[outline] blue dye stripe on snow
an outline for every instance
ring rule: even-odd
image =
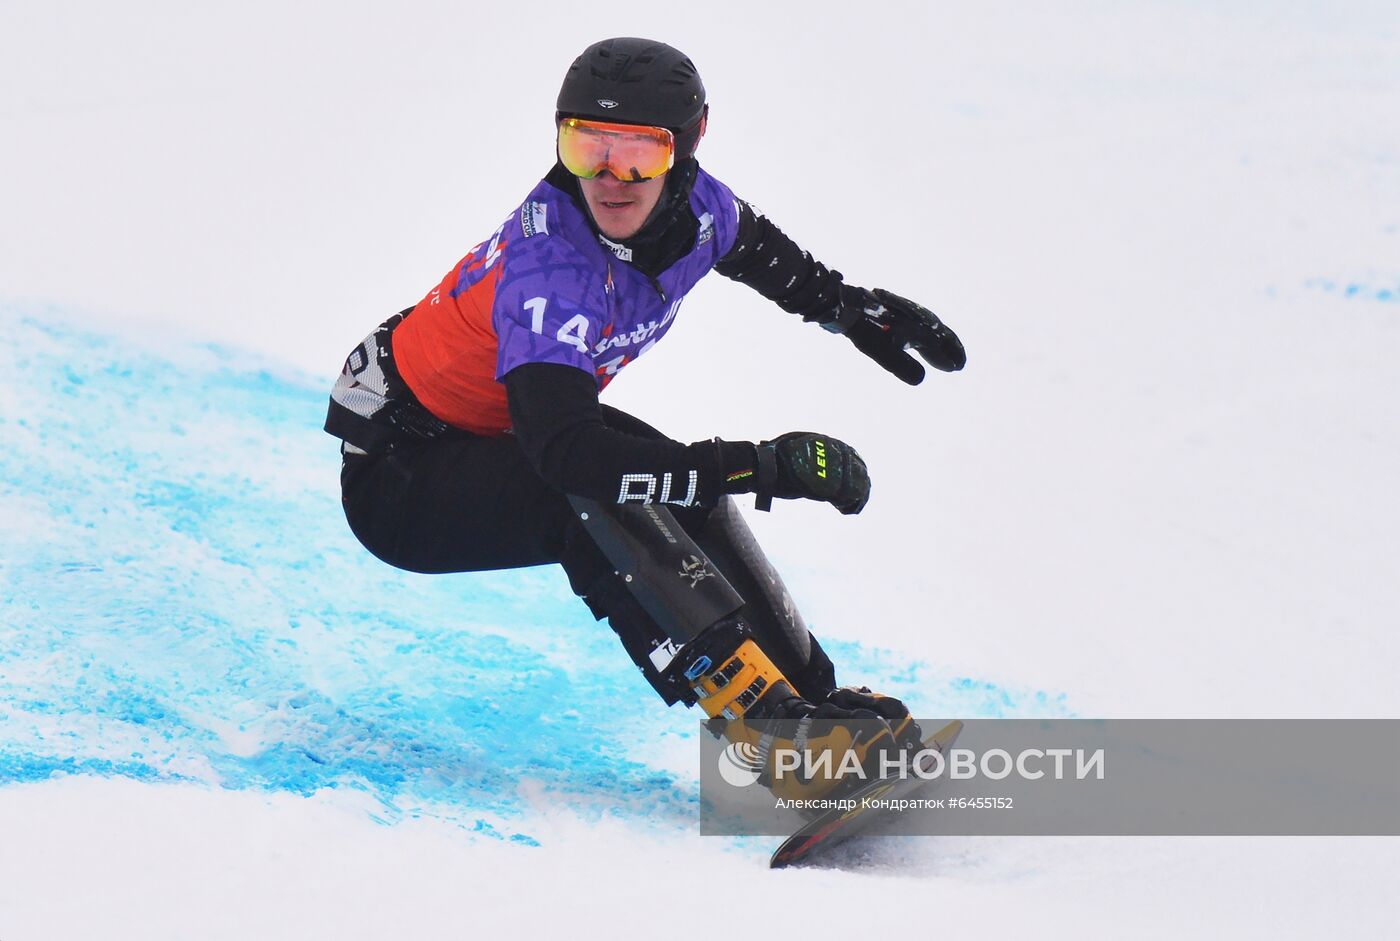
[[[1306,280],[1303,285],[1308,289],[1341,296],[1343,298],[1375,301],[1385,303],[1400,303],[1400,278],[1388,285],[1378,285],[1360,281],[1339,280],[1330,278],[1314,277]]]
[[[369,556],[350,535],[339,506],[337,442],[320,431],[329,384],[228,366],[239,358],[213,345],[167,355],[43,315],[0,310],[7,341],[0,368],[10,384],[0,403],[0,783],[44,780],[58,774],[111,775],[309,794],[328,787],[368,793],[379,805],[375,820],[432,812],[488,836],[528,843],[528,808],[544,794],[577,810],[689,827],[695,819],[696,784],[629,758],[638,739],[695,735],[694,714],[662,708],[605,626],[594,622],[556,569],[430,577],[398,572]],[[1056,700],[946,678],[885,652],[832,643],[843,674],[864,676],[940,715],[1062,714]]]

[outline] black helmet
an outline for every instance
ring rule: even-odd
[[[576,59],[565,76],[557,101],[556,120],[570,116],[632,124],[643,124],[668,128],[676,135],[677,160],[691,156],[700,138],[702,121],[707,111],[705,90],[694,63],[679,50],[658,41],[636,38],[614,38],[592,44]]]

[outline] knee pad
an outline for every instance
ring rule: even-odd
[[[698,544],[744,600],[740,615],[748,626],[755,641],[804,698],[818,702],[835,688],[834,667],[809,630],[779,574],[768,559],[741,515],[735,500],[725,495],[710,513],[694,536]]]
[[[766,558],[730,497],[706,514],[686,514],[684,528],[666,507],[605,505],[585,498],[570,497],[579,525],[562,559],[575,593],[582,596],[598,620],[606,616],[636,664],[668,703],[693,700],[689,687],[665,676],[669,658],[708,628],[734,615],[741,618],[753,639],[802,696],[818,702],[835,687],[834,668],[801,617],[776,570]]]
[[[666,508],[654,505],[609,505],[577,496],[568,497],[582,528],[632,595],[666,635],[680,645],[690,642],[707,628],[742,608],[744,601],[734,587]]]

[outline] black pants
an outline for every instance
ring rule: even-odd
[[[690,699],[688,691],[661,678],[646,655],[665,634],[631,597],[609,561],[587,535],[564,494],[549,487],[533,470],[514,436],[485,437],[461,434],[401,445],[384,454],[345,456],[342,471],[342,500],[349,525],[360,542],[379,559],[402,570],[431,574],[496,570],[556,563],[563,565],[575,593],[584,598],[597,618],[607,617],[631,657],[667,703]],[[764,650],[808,698],[818,698],[834,687],[833,666],[812,637],[809,651],[798,652],[774,621],[779,613],[760,610],[753,576],[719,554],[713,561],[746,599],[746,613]],[[604,419],[612,428],[642,437],[662,437],[661,433],[622,411],[603,405]],[[686,532],[700,542],[710,510],[703,508],[667,507]]]

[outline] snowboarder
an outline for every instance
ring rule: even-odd
[[[629,655],[667,704],[700,704],[714,727],[763,763],[776,745],[858,752],[860,760],[917,745],[920,733],[902,702],[861,687],[837,687],[833,667],[743,521],[732,495],[754,492],[761,510],[775,498],[825,500],[845,515],[861,512],[871,491],[866,467],[854,448],[831,436],[797,431],[758,443],[717,439],[682,445],[619,409],[600,404],[599,394],[617,373],[665,337],[687,292],[710,270],[746,284],[784,309],[839,335],[907,384],[920,383],[925,373],[908,349],[945,372],[962,368],[966,357],[959,339],[929,311],[892,293],[848,285],[697,164],[694,154],[707,128],[709,110],[700,76],[689,58],[662,42],[620,37],[593,44],[568,69],[556,104],[556,164],[496,231],[473,249],[415,306],[391,317],[352,351],[333,390],[325,429],[342,440],[342,501],[350,528],[368,550],[390,565],[420,573],[467,572],[559,563],[597,619],[607,618]],[[820,797],[836,784],[825,777],[777,782],[766,772],[760,779],[784,796]],[[787,719],[777,740],[761,720]]]

